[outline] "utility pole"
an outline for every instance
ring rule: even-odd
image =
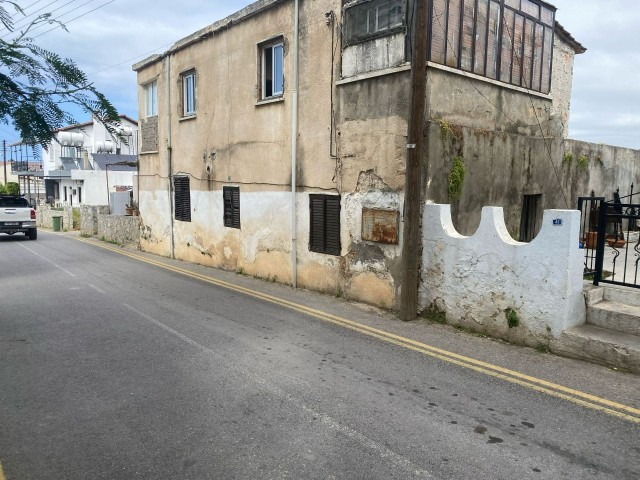
[[[3,140],[3,155],[4,175],[4,183],[5,187],[7,183],[7,171],[6,160],[7,162],[6,155],[6,140]]]
[[[424,152],[428,152],[428,131],[424,132],[425,116],[427,69],[427,38],[428,0],[414,0],[414,8],[418,10],[413,14],[414,20],[411,26],[411,92],[407,144],[407,152],[405,182],[404,217],[402,259],[403,271],[400,305],[400,318],[405,321],[411,321],[417,317],[418,303],[418,281],[420,241],[420,225],[422,182],[422,175],[428,176],[428,162],[421,169],[421,162]]]

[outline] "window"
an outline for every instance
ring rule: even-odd
[[[473,1],[447,0],[432,0],[430,61],[450,66],[543,93],[550,92],[554,17],[555,11],[542,2],[535,0],[477,0]]]
[[[82,203],[82,187],[78,187],[78,202],[81,203]]]
[[[78,158],[81,156],[78,147],[62,145],[61,157],[68,158]]]
[[[191,71],[182,75],[183,104],[183,116],[192,116],[196,114],[196,95],[197,91],[196,86],[196,71]]]
[[[262,82],[261,89],[262,93],[261,98],[266,99],[283,95],[284,91],[283,56],[283,42],[271,44],[261,47],[261,74]]]
[[[340,196],[334,195],[310,194],[310,227],[309,250],[314,252],[335,255],[341,255],[340,230]]]
[[[145,91],[146,111],[146,117],[151,117],[157,115],[157,81],[152,81],[144,86]]]
[[[65,202],[68,201],[68,195],[67,188],[65,185],[63,188],[64,196],[64,200]]]
[[[174,194],[174,203],[175,219],[180,221],[191,222],[190,195],[190,179],[186,176],[176,176],[174,179],[174,185],[175,189]]]
[[[404,0],[373,0],[371,1],[364,1],[352,6],[346,8],[344,13],[345,19],[344,42],[345,46],[369,39],[389,34],[404,29]]]
[[[224,226],[227,227],[240,229],[240,194],[239,187],[223,187],[224,217]]]

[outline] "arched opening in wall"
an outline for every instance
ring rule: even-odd
[[[543,213],[542,206],[542,194],[531,194],[529,195],[524,195],[523,199],[519,238],[518,240],[522,242],[531,242],[541,230]]]
[[[452,222],[457,232],[462,235],[467,236],[473,236],[479,227],[482,215],[482,208],[484,204],[478,203],[471,206],[470,204],[467,208],[463,208],[458,204],[452,204],[451,206]]]

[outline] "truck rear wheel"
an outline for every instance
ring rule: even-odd
[[[28,234],[27,234],[30,240],[36,240],[37,238],[37,229],[35,228],[29,230]]]

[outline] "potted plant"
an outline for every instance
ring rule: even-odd
[[[138,215],[138,207],[137,203],[133,200],[129,200],[131,201],[125,206],[125,215],[127,216]]]

